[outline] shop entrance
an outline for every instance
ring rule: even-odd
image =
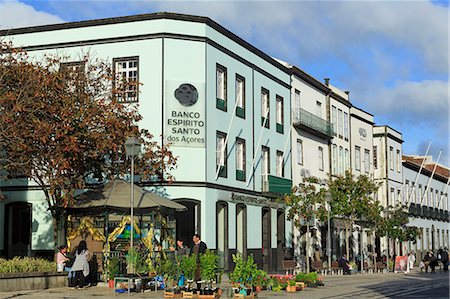
[[[277,266],[278,270],[282,270],[282,260],[284,260],[285,256],[286,243],[285,240],[285,215],[284,211],[278,211],[277,214]]]
[[[4,224],[5,230],[4,242],[6,251],[6,255],[9,259],[15,256],[29,256],[31,253],[31,243],[32,205],[25,202],[14,202],[5,205],[5,220]]]
[[[263,208],[262,211],[262,252],[263,270],[268,272],[269,270],[270,272],[271,258],[271,212],[270,208]]]
[[[180,212],[175,213],[176,225],[176,238],[183,240],[185,245],[192,249],[192,239],[193,235],[197,233],[201,236],[200,226],[200,211],[201,206],[200,201],[195,200],[191,199],[175,199],[176,202],[186,206],[187,210]]]

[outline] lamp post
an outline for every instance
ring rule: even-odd
[[[130,186],[131,191],[130,198],[130,249],[134,248],[133,247],[134,231],[134,159],[140,152],[141,145],[139,141],[136,137],[128,137],[125,143],[126,156],[131,158]],[[134,267],[131,263],[131,272],[134,273]]]
[[[327,193],[326,196],[326,201],[328,205],[327,214],[327,224],[328,228],[327,233],[327,254],[328,262],[327,260],[328,266],[328,273],[332,272],[331,271],[331,227],[330,222],[331,224],[330,218],[332,197],[331,193]]]

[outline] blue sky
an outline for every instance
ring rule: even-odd
[[[331,84],[343,90],[349,90],[351,102],[356,106],[374,115],[376,125],[388,125],[403,134],[403,149],[405,154],[424,155],[430,139],[432,143],[430,153],[436,161],[440,149],[444,150],[439,163],[449,166],[450,156],[449,139],[449,4],[449,0],[421,1],[380,1],[362,0],[354,1],[161,1],[132,0],[124,1],[60,0],[50,1],[0,0],[0,29],[73,21],[165,11],[207,16],[225,27],[271,56],[288,62],[301,68],[319,80],[327,77],[331,79]]]

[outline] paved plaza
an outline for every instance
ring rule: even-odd
[[[292,293],[282,292],[263,291],[257,296],[260,298],[279,298],[283,297],[294,298],[318,298],[405,298],[449,298],[449,272],[423,273],[416,271],[407,275],[401,273],[369,274],[345,276],[324,276],[325,286],[316,288],[307,288],[300,292]],[[0,292],[0,299],[13,298],[109,298],[114,297],[114,291],[104,286],[97,286],[78,290],[73,290],[66,288],[57,288],[44,290],[9,292]],[[147,291],[143,293],[117,294],[115,298],[125,297],[142,298],[163,298],[163,291]],[[228,298],[227,293],[224,292],[223,297]]]

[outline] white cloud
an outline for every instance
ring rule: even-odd
[[[57,16],[44,12],[38,11],[31,6],[20,2],[16,0],[0,0],[0,29],[6,29],[31,26],[59,23],[63,22],[63,20]]]

